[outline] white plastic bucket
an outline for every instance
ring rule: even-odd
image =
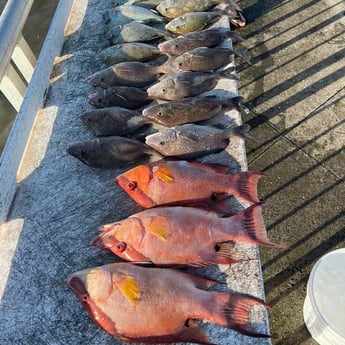
[[[312,270],[308,281],[306,298],[304,303],[303,314],[305,323],[312,337],[321,345],[345,345],[345,247],[331,252],[325,255],[317,261]]]

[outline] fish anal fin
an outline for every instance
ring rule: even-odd
[[[131,304],[136,305],[139,303],[141,295],[140,289],[138,284],[134,277],[133,277],[129,275],[125,275],[119,279],[116,276],[115,280],[113,277],[113,282],[121,292],[123,295]]]
[[[162,216],[157,216],[153,217],[149,217],[142,220],[143,223],[146,229],[155,236],[160,239],[164,241],[167,241],[171,232],[170,224],[168,220],[164,217]]]
[[[174,178],[171,171],[169,167],[165,165],[160,165],[154,168],[153,169],[153,174],[159,178],[161,180],[165,182],[170,183],[174,182]]]
[[[150,343],[170,343],[183,342],[196,343],[206,345],[216,345],[210,341],[200,327],[201,326],[194,326],[189,327],[185,327],[182,331],[174,334],[168,334],[164,335],[141,337],[131,337],[121,336],[121,339],[125,341],[135,342]],[[187,319],[186,324],[189,323]]]
[[[207,290],[212,287],[219,284],[223,284],[222,282],[209,278],[204,277],[193,274],[188,274],[189,279],[193,282],[196,288],[203,290]],[[198,266],[198,265],[195,267],[205,267],[203,266]]]
[[[216,251],[214,255],[214,260],[216,264],[230,264],[239,262],[243,260],[239,252],[235,247],[235,243],[231,241],[227,242],[218,243],[216,246]]]

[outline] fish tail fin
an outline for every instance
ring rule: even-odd
[[[218,74],[219,78],[223,78],[227,79],[238,80],[237,76],[231,73],[235,71],[235,69],[234,67],[230,67],[218,72]]]
[[[229,134],[235,136],[239,137],[239,138],[248,140],[253,142],[257,142],[256,139],[248,134],[251,128],[248,124],[242,124],[244,125],[237,126],[229,129]]]
[[[246,62],[250,65],[252,65],[252,64],[248,55],[247,54],[248,51],[247,48],[243,47],[238,47],[240,48],[236,48],[233,50],[235,55],[240,57]]]
[[[247,208],[241,212],[230,218],[237,222],[238,220],[241,222],[244,233],[242,238],[244,242],[250,242],[261,245],[265,246],[278,248],[283,249],[287,247],[282,244],[278,244],[270,242],[267,237],[267,233],[262,214],[261,207],[267,203],[265,202],[259,202]]]
[[[252,203],[256,203],[260,201],[257,195],[257,183],[260,178],[266,174],[258,172],[253,172],[245,171],[247,172],[242,172],[235,174],[228,175],[230,185],[227,191],[227,193],[231,194],[235,196],[248,201]]]
[[[238,42],[242,42],[245,40],[235,31],[231,31],[229,30],[227,34],[227,37],[231,39],[232,41],[236,43]]]
[[[256,306],[262,306],[268,308],[270,307],[262,300],[256,297],[252,296],[248,294],[234,293],[216,292],[216,306],[219,311],[216,316],[219,320],[211,320],[225,327],[230,328],[242,334],[253,337],[257,337],[270,338],[271,336],[267,334],[258,332],[250,327],[250,311],[251,307]]]

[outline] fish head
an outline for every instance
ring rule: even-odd
[[[172,7],[167,6],[167,5],[163,0],[156,8],[156,10],[163,16],[167,18],[174,18],[176,15],[176,10]]]
[[[186,17],[183,15],[171,20],[168,24],[165,25],[165,29],[169,31],[177,34],[179,33],[183,33],[183,28],[185,25],[186,21]],[[181,30],[182,28],[182,32]]]
[[[67,282],[89,314],[93,321],[106,331],[115,336],[116,332],[114,323],[106,313],[102,310],[102,306],[112,292],[113,286],[111,273],[105,268],[101,267],[97,268],[87,269],[74,273],[68,277]]]
[[[178,138],[177,135],[176,131],[172,128],[173,129],[168,129],[163,131],[152,134],[146,137],[145,141],[147,145],[157,151],[161,154],[165,156],[173,156],[176,150],[177,146],[176,142]]]
[[[88,77],[88,82],[93,86],[98,86],[104,88],[108,88],[106,87],[111,86],[114,73],[111,67],[110,67],[95,73]]]
[[[99,108],[102,108],[107,106],[109,102],[107,100],[106,94],[106,90],[102,90],[88,96],[88,102],[92,105]]]
[[[176,60],[174,61],[173,62],[173,67],[178,71],[185,70],[189,70],[189,67],[192,63],[192,55],[187,52],[174,59]]]
[[[73,156],[78,159],[85,164],[89,165],[93,158],[93,146],[91,141],[89,142],[78,142],[69,144],[66,149],[67,153]]]
[[[85,126],[96,136],[101,136],[111,128],[114,126],[114,122],[110,116],[105,112],[99,112],[99,110],[94,110],[96,111],[91,111],[83,113],[80,117]]]
[[[153,85],[147,89],[147,93],[150,98],[167,99],[167,100],[171,99],[171,95],[174,91],[175,87],[175,83],[173,78],[168,77],[157,83]]]
[[[156,205],[154,202],[148,195],[150,189],[150,185],[153,175],[151,169],[149,165],[139,165],[134,168],[118,176],[115,181],[133,200],[141,206],[145,208],[150,208]]]
[[[119,257],[127,261],[136,262],[141,262],[148,261],[146,257],[139,253],[140,244],[145,234],[142,223],[135,217],[130,217],[125,220],[105,225],[100,228],[101,234],[92,241],[91,244],[110,251]]]
[[[169,107],[169,103],[165,103],[165,105],[164,106],[159,104],[157,105],[151,106],[144,109],[143,108],[142,114],[143,116],[155,121],[160,122],[160,119],[164,118],[166,116],[167,110],[166,112],[168,105]]]
[[[184,40],[182,36],[158,44],[158,48],[162,53],[174,55],[180,55],[181,51],[181,50],[185,49],[183,47],[183,42]]]

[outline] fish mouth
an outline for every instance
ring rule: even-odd
[[[90,245],[106,249],[106,247],[101,237],[99,236],[97,236],[97,237],[92,240],[91,239]]]
[[[75,275],[71,275],[67,280],[67,283],[70,287],[81,300],[83,297],[84,296],[88,294],[88,293],[85,287],[85,284],[81,278]]]

